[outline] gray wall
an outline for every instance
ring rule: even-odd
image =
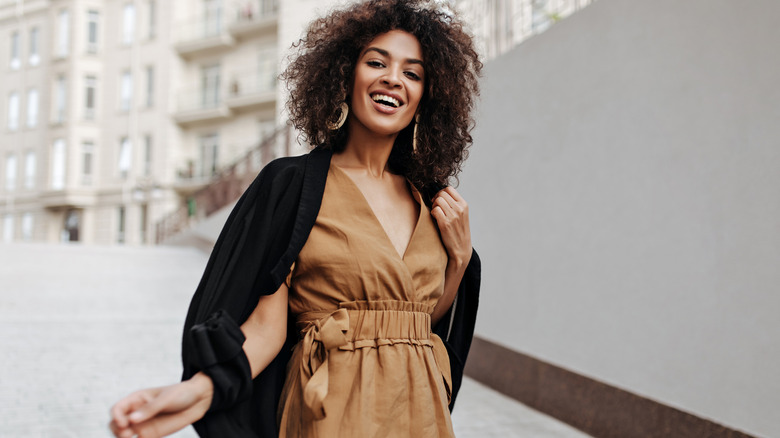
[[[780,436],[780,245],[780,24],[780,2],[773,0],[732,1],[706,0],[637,2],[601,0],[487,65],[474,144],[459,188],[470,203],[474,242],[483,259],[484,281],[478,335],[508,347],[723,424],[762,436]]]

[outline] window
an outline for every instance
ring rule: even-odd
[[[204,19],[203,25],[204,37],[207,37],[217,35],[221,32],[222,20],[222,0],[204,0]]]
[[[27,241],[32,240],[34,227],[34,219],[32,213],[27,212],[22,215],[21,220],[21,228],[22,240]]]
[[[121,40],[123,44],[127,45],[132,44],[134,40],[135,28],[135,7],[133,3],[129,3],[124,5],[123,12],[122,36]]]
[[[97,81],[95,76],[86,76],[85,81],[85,109],[84,115],[85,119],[89,120],[93,120],[95,117],[96,93],[96,81]]]
[[[157,18],[157,4],[156,0],[149,0],[148,7],[148,38],[152,39],[156,36]]]
[[[125,229],[126,211],[124,206],[120,206],[118,209],[117,233],[117,243],[125,243]]]
[[[94,143],[90,141],[85,141],[82,145],[82,185],[92,185],[93,169]]]
[[[19,125],[19,96],[17,92],[13,92],[9,95],[8,102],[8,130],[14,131],[18,129]]]
[[[551,25],[548,9],[548,0],[533,0],[531,4],[532,10],[532,31],[536,33],[546,30]]]
[[[59,57],[66,57],[69,53],[70,38],[69,21],[69,14],[68,10],[64,9],[60,11],[58,16],[57,37],[55,42],[56,46],[56,55]]]
[[[145,92],[146,94],[145,99],[145,103],[146,107],[152,107],[154,103],[154,84],[155,86],[154,77],[154,66],[147,66],[146,71],[146,88]]]
[[[203,108],[212,108],[217,106],[220,100],[220,65],[215,65],[213,66],[203,67],[201,73],[201,103]]]
[[[65,183],[65,175],[66,147],[64,139],[58,139],[54,141],[52,148],[51,184],[51,188],[55,190],[60,190],[64,189]]]
[[[200,158],[200,176],[209,177],[217,173],[218,164],[219,142],[219,138],[218,134],[209,134],[201,137]]]
[[[28,151],[25,157],[25,164],[24,187],[27,189],[31,189],[35,187],[35,183],[37,170],[36,157],[36,153],[33,151]]]
[[[121,178],[125,179],[128,175],[131,168],[132,162],[132,145],[131,140],[127,137],[122,137],[120,141],[118,159],[118,167],[119,173]]]
[[[130,109],[132,100],[133,88],[132,75],[129,70],[122,73],[120,89],[120,109],[123,111],[127,111]]]
[[[3,218],[3,242],[12,242],[14,235],[14,220],[13,215],[9,214],[5,214]]]
[[[276,49],[269,48],[259,51],[258,76],[258,91],[271,91],[275,89],[276,85],[276,78],[277,74],[276,69]]]
[[[87,11],[87,53],[97,53],[98,49],[98,30],[99,12],[94,10]]]
[[[39,42],[39,31],[37,27],[30,28],[29,45],[29,56],[28,61],[29,65],[34,66],[38,65],[40,61],[40,57],[38,52]]]
[[[39,95],[37,89],[28,89],[27,98],[27,116],[26,121],[27,127],[32,128],[36,127],[38,122]]]
[[[278,6],[277,1],[279,0],[260,0],[260,14],[263,15],[274,13],[278,10]]]
[[[150,176],[152,172],[152,159],[153,155],[152,146],[153,148],[152,136],[148,133],[144,138],[144,165],[143,170],[144,172],[144,176]]]
[[[17,162],[15,154],[9,154],[6,158],[5,181],[5,185],[6,191],[10,192],[16,190],[17,168]]]
[[[16,70],[20,68],[21,64],[20,59],[20,37],[19,32],[14,31],[11,35],[10,45],[11,43],[10,52],[10,67],[12,70]]]
[[[55,104],[53,120],[56,123],[64,123],[66,117],[66,113],[67,85],[65,76],[61,75],[57,78],[55,89],[55,97],[54,102]]]

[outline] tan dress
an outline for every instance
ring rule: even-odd
[[[331,164],[320,211],[307,242],[300,253],[289,278],[289,306],[296,319],[301,339],[294,348],[279,408],[280,437],[453,437],[448,405],[450,374],[447,353],[440,339],[431,332],[430,314],[442,293],[447,257],[432,219],[418,192],[412,191],[421,207],[416,226],[403,258],[399,255],[360,190],[342,170]]]

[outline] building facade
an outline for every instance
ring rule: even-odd
[[[3,241],[76,241],[105,244],[144,244],[154,242],[154,223],[184,202],[191,193],[204,186],[213,174],[274,131],[277,121],[277,2],[273,0],[226,2],[215,0],[192,1],[133,0],[121,1],[91,0],[0,1],[0,141],[0,214]],[[265,159],[284,153],[281,149]]]

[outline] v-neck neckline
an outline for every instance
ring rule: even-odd
[[[401,261],[405,263],[405,259],[417,233],[423,212],[423,206],[421,196],[418,190],[407,181],[406,183],[412,193],[412,197],[418,205],[418,212],[416,221],[411,234],[402,254],[400,253],[391,240],[387,231],[380,221],[371,205],[360,188],[349,175],[348,173],[332,162],[330,166],[342,175],[359,195],[362,202],[370,214],[372,222],[381,230],[385,241],[392,251]]]

